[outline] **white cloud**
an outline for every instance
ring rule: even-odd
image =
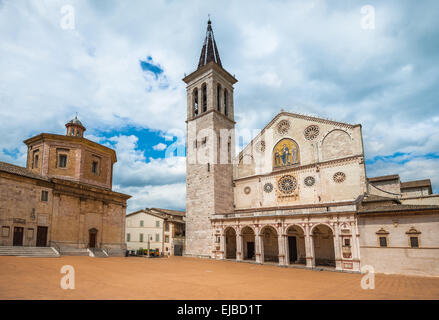
[[[367,173],[368,177],[387,175],[392,174],[399,174],[403,182],[408,181],[426,179],[430,179],[435,193],[439,192],[439,159],[429,159],[415,158],[410,160],[399,163],[396,161],[378,161],[372,166],[367,168]],[[398,160],[403,160],[406,156]]]
[[[106,139],[104,138],[98,138],[102,141],[107,141],[106,145],[115,149],[117,154],[118,160],[114,167],[114,183],[113,190],[128,194],[132,196],[128,204],[128,210],[131,211],[146,207],[159,207],[181,209],[185,209],[185,202],[182,200],[185,196],[185,184],[186,162],[185,157],[173,157],[160,159],[146,158],[143,151],[138,149],[137,143],[139,139],[133,135],[128,136],[120,135]],[[172,197],[168,196],[172,193]]]
[[[151,148],[155,149],[153,150],[161,151],[165,150],[167,147],[167,145],[162,143],[159,143]]]
[[[186,197],[185,188],[185,183],[178,183],[176,184],[151,186],[149,185],[136,187],[132,186],[123,188],[117,185],[113,186],[116,191],[132,195],[132,198],[128,200],[128,206],[127,213],[135,211],[143,208],[150,207],[166,208],[169,209],[184,210]]]

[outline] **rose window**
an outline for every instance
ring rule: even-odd
[[[279,180],[278,185],[280,191],[285,194],[292,194],[295,190],[297,187],[297,180],[293,176],[287,175],[288,176],[284,176]]]
[[[278,128],[278,132],[282,135],[283,135],[287,134],[289,129],[290,129],[290,122],[287,120],[283,120],[279,122],[277,128]]]
[[[334,174],[333,178],[334,182],[339,183],[340,183],[344,182],[346,178],[346,174],[342,172],[338,172]]]
[[[260,153],[263,153],[265,150],[266,145],[264,140],[260,140],[262,141],[257,142],[255,146],[255,150]]]
[[[315,178],[311,176],[307,176],[309,177],[306,177],[304,181],[305,185],[309,187],[314,185],[315,183]]]
[[[264,186],[264,190],[266,193],[270,193],[273,189],[273,185],[270,183],[266,183]]]
[[[306,128],[304,132],[305,138],[308,140],[313,140],[319,135],[320,131],[319,127],[316,125],[311,125]]]

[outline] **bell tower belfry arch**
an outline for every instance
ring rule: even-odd
[[[223,68],[214,37],[211,22],[209,18],[206,34],[197,69],[183,79],[187,86],[187,164],[186,187],[186,242],[185,255],[205,257],[213,257],[216,249],[214,233],[211,224],[210,218],[216,214],[232,213],[234,200],[233,189],[233,171],[232,162],[234,146],[234,131],[235,123],[234,118],[233,85],[238,81]]]

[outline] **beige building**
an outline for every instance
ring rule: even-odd
[[[376,272],[428,275],[439,275],[439,195],[433,195],[430,180],[400,182],[398,175],[367,179],[361,124],[344,123],[282,111],[272,119],[246,147],[235,158],[232,153],[235,143],[233,85],[238,81],[223,68],[209,20],[206,35],[197,70],[182,79],[187,85],[187,148],[186,255],[262,263],[274,263],[284,266],[301,264],[309,268],[322,267],[358,272],[366,265],[372,266]]]
[[[0,246],[36,246],[40,247],[51,246],[64,253],[84,250],[88,248],[105,250],[108,255],[122,255],[125,251],[125,226],[126,202],[130,196],[112,191],[113,164],[117,161],[115,151],[104,146],[84,138],[83,134],[86,129],[77,118],[66,124],[67,131],[66,135],[49,134],[43,133],[24,141],[28,147],[27,162],[26,168],[0,162],[0,223],[1,229]]]
[[[185,226],[185,212],[173,210],[154,208],[147,208],[131,213],[126,216],[126,241],[128,250],[150,249],[157,250],[165,255],[182,255],[184,246]]]

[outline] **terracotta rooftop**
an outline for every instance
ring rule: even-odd
[[[399,212],[403,213],[416,211],[435,210],[439,212],[439,205],[394,205],[392,206],[385,206],[369,208],[365,207],[359,209],[358,212],[359,214],[374,213],[392,213]]]
[[[400,179],[400,178],[398,174],[395,174],[391,175],[381,176],[370,178],[368,178],[368,181],[371,182],[387,181],[392,180],[396,180]]]
[[[426,179],[424,180],[420,180],[404,182],[401,183],[401,189],[404,188],[422,187],[430,187],[431,189],[431,181],[430,179]]]
[[[30,171],[24,167],[18,166],[11,164],[3,162],[0,162],[0,171],[1,171],[22,176],[41,180],[50,181],[50,179],[34,173]]]
[[[168,209],[154,208],[146,208],[127,214],[126,217],[132,216],[139,213],[143,212],[149,214],[150,214],[163,219],[168,218],[168,216],[171,216],[171,220],[175,220],[172,218],[177,217],[184,217],[186,212],[182,211],[172,210]]]
[[[150,208],[153,210],[155,210],[169,215],[184,216],[186,215],[185,211],[172,210],[168,209],[154,208]]]
[[[397,203],[402,203],[397,198],[393,198],[380,196],[371,194],[365,196],[362,202],[386,202],[391,201]]]

